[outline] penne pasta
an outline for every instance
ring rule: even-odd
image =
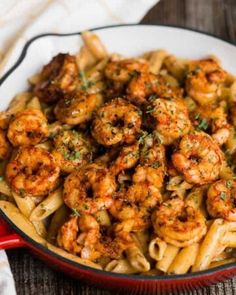
[[[39,221],[43,220],[53,213],[63,205],[62,194],[62,189],[60,188],[55,191],[50,193],[39,205],[32,210],[30,215],[29,218],[32,221]]]
[[[126,274],[134,274],[138,272],[138,270],[131,265],[128,260],[124,259],[121,259],[117,260],[113,260],[108,263],[105,268],[106,271],[109,271],[117,273]]]
[[[163,257],[166,250],[167,246],[166,242],[157,237],[157,238],[151,240],[151,242],[149,244],[149,253],[150,257],[156,260],[156,261],[160,261]]]
[[[59,228],[63,225],[69,215],[69,211],[71,211],[63,204],[54,214],[50,222],[48,229],[47,237],[47,241],[52,244],[55,244]]]
[[[228,231],[229,232],[226,232],[221,241],[219,242],[226,247],[235,248],[236,248],[236,232],[232,232]]]
[[[85,31],[87,32],[83,32],[81,36],[85,44],[92,54],[98,60],[105,58],[107,55],[107,51],[105,47],[101,42],[97,35],[91,32]]]
[[[174,260],[170,266],[168,270],[168,273],[173,274],[183,274],[187,273],[194,263],[199,250],[199,244],[197,243],[195,243],[182,249],[179,252],[176,256]]]
[[[27,235],[37,242],[44,245],[46,244],[46,241],[40,236],[36,230],[34,225],[21,213],[17,207],[16,207],[11,203],[6,201],[0,200],[0,208],[15,225]]]
[[[35,207],[35,204],[30,196],[25,196],[23,197],[14,192],[12,192],[12,194],[17,205],[20,211],[23,215],[29,219],[32,211],[33,211]],[[32,223],[34,226],[38,234],[44,238],[46,237],[47,233],[45,226],[41,221],[32,221]]]
[[[150,264],[144,255],[141,251],[137,246],[132,246],[128,248],[127,248],[126,252],[127,258],[131,266],[139,272],[143,272],[151,270],[150,269]]]
[[[157,262],[156,265],[156,269],[160,270],[164,272],[167,272],[170,266],[174,260],[179,251],[179,247],[178,247],[168,244],[165,251],[164,252],[162,259]]]
[[[148,58],[150,66],[150,71],[155,74],[158,74],[161,68],[165,58],[168,56],[168,52],[165,50],[161,49],[159,50],[158,50],[151,52]]]
[[[91,67],[95,65],[97,61],[97,60],[94,56],[90,51],[87,46],[82,46],[79,52],[76,56],[76,60],[79,68],[81,70],[86,70],[86,69]]]
[[[193,266],[192,271],[197,271],[204,270],[208,268],[214,256],[216,256],[220,240],[224,234],[226,228],[224,223],[222,219],[215,219],[212,224],[205,237],[200,247],[196,260]]]

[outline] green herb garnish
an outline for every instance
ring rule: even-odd
[[[204,118],[202,119],[201,120],[198,125],[197,127],[202,130],[207,130],[208,126],[208,121]]]
[[[79,73],[79,77],[81,80],[82,84],[81,88],[84,92],[85,91],[93,85],[93,82],[92,82],[88,80],[84,71],[80,70]]]
[[[226,198],[226,192],[221,192],[220,195],[220,199],[224,201]]]
[[[72,215],[78,217],[80,217],[81,216],[79,212],[78,213],[77,209],[73,208],[71,208],[72,212]]]

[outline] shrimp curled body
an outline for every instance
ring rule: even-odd
[[[179,146],[179,151],[178,151],[172,155],[172,160],[173,164],[178,171],[183,174],[186,181],[190,183],[200,184],[200,185],[209,183],[217,179],[219,175],[221,169],[222,163],[222,153],[219,147],[208,134],[201,132],[196,132],[191,134],[185,135],[182,139]]]
[[[215,60],[211,59],[207,59],[205,60],[195,61],[190,64],[189,73],[186,80],[186,90],[188,95],[192,97],[195,101],[201,105],[208,105],[214,102],[219,95],[221,91],[220,87],[224,81],[226,77],[226,73],[218,64]]]
[[[63,123],[71,125],[75,125],[80,124],[84,122],[86,122],[91,119],[92,115],[92,114],[98,107],[102,105],[103,101],[103,97],[100,93],[94,94],[83,94],[77,93],[73,95],[69,95],[59,101],[55,108],[55,114],[58,120]]]
[[[100,210],[105,209],[110,207],[113,201],[112,199],[112,195],[115,191],[116,187],[115,178],[111,175],[107,169],[103,167],[96,164],[88,165],[84,170],[72,172],[66,179],[64,183],[63,199],[65,203],[68,207],[73,208],[77,210],[81,213],[87,213],[92,214]]]
[[[39,143],[48,136],[48,128],[47,121],[45,117],[41,111],[36,109],[28,109],[18,113],[10,124],[8,131],[8,137],[10,141],[14,146],[27,145],[35,145]]]
[[[85,135],[74,130],[62,130],[59,134],[54,137],[54,145],[55,147],[52,153],[60,165],[62,171],[69,173],[82,165],[87,163],[91,160],[93,153],[94,149],[91,142],[89,137],[86,137]]]
[[[152,215],[152,220],[155,232],[159,237],[164,239],[166,242],[179,247],[185,247],[199,241],[205,234],[207,229],[204,216],[202,215],[201,211],[196,208],[192,207],[187,204],[180,198],[176,198],[165,201]]]
[[[13,190],[20,194],[25,193],[28,195],[38,196],[42,196],[47,194],[54,189],[58,182],[59,174],[59,168],[56,164],[54,157],[50,153],[44,149],[30,146],[26,147],[22,147],[16,156],[12,161],[8,163],[6,170],[6,176],[9,183]]]
[[[44,67],[41,75],[39,83],[37,83],[34,89],[34,92],[39,99],[43,102],[53,102],[58,100],[63,97],[67,93],[71,93],[76,89],[78,81],[78,68],[75,57],[68,54],[59,54],[53,58],[51,62]]]
[[[125,101],[124,99],[118,98],[108,103],[102,107],[98,110],[93,123],[92,134],[97,141],[101,144],[108,146],[120,143],[130,143],[134,142],[136,136],[140,129],[141,123],[141,116],[138,109],[133,105]]]
[[[191,127],[191,123],[188,116],[188,112],[187,108],[182,100],[178,99],[167,99],[157,98],[159,99],[152,100],[147,108],[146,114],[147,112],[151,118],[155,120],[153,125],[159,136],[163,144],[170,144],[177,139],[188,133]]]
[[[236,182],[231,180],[225,181],[227,180],[219,180],[211,185],[208,191],[207,196],[207,209],[210,215],[215,218],[222,218],[231,221],[236,221],[236,205],[235,207],[236,199]]]

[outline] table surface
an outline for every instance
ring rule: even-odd
[[[164,24],[181,26],[196,29],[210,33],[231,41],[236,42],[236,22],[233,21],[236,19],[236,0],[161,0],[144,18],[141,23],[148,24]],[[48,294],[52,295],[61,294],[105,295],[116,294],[113,292],[103,291],[96,288],[90,287],[78,281],[72,279],[61,273],[52,270],[35,257],[30,254],[27,250],[21,249],[7,251],[16,284],[17,294],[31,295],[32,294]],[[180,293],[182,294],[197,295],[207,295],[212,294],[229,295],[236,294],[236,276],[234,279],[225,281],[214,286],[199,289],[192,292]]]

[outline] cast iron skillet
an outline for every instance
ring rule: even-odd
[[[168,293],[183,290],[188,290],[216,283],[232,276],[236,275],[236,264],[232,263],[210,269],[204,271],[179,275],[148,276],[144,275],[132,275],[118,274],[94,269],[90,267],[79,264],[61,256],[53,252],[29,237],[12,222],[0,208],[0,249],[7,249],[12,248],[25,247],[32,251],[38,257],[45,261],[49,266],[62,271],[67,274],[77,279],[81,279],[86,283],[97,286],[104,289],[114,290],[131,294],[147,294]],[[6,72],[6,74],[0,80],[0,88],[3,83],[20,65],[26,56],[28,49],[35,40],[48,36],[68,36],[79,35],[82,33],[78,33],[62,34],[55,34],[51,33],[39,35],[29,40],[25,45],[20,56],[14,66]],[[174,26],[167,26],[196,32],[217,38],[233,45],[233,43],[210,34],[195,30]],[[114,27],[121,27],[138,26],[138,24],[129,24],[127,25],[121,25],[101,27],[91,30],[94,31]]]

